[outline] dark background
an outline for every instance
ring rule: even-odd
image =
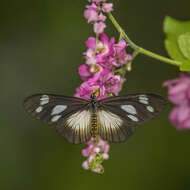
[[[83,0],[30,0],[26,1],[22,0],[1,0],[0,21],[0,143],[0,190],[7,190],[84,190],[88,189],[95,190],[115,189],[146,190],[190,190],[190,132],[179,132],[168,122],[168,115],[171,105],[159,117],[143,126],[139,126],[134,136],[125,143],[119,144],[111,144],[110,159],[104,162],[105,174],[99,175],[81,169],[82,160],[81,150],[85,145],[73,145],[66,142],[56,133],[54,128],[31,119],[24,111],[22,105],[23,99],[27,96],[34,93],[45,92],[69,95],[73,95],[77,86],[81,83],[77,70],[78,66],[84,63],[82,53],[86,50],[85,42],[92,33],[92,26],[87,24],[83,16],[84,7],[87,1]],[[168,15],[181,20],[190,20],[190,15],[189,11],[190,1],[186,0],[138,0],[134,1],[124,0],[114,0],[115,10],[114,14],[119,22],[135,42],[143,47],[163,55],[167,56],[164,46],[164,35],[162,28],[164,17]],[[127,80],[121,94],[140,92],[152,92],[167,96],[167,90],[161,87],[163,82],[178,75],[177,68],[142,55],[135,59],[132,72],[127,74]],[[118,38],[118,34],[112,25],[108,23],[107,33]]]

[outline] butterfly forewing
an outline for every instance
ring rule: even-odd
[[[126,119],[127,125],[134,125],[143,123],[151,119],[160,113],[163,109],[167,103],[165,99],[158,95],[152,94],[130,94],[132,95],[114,97],[108,98],[100,101],[99,104],[105,109],[107,109],[119,116]]]
[[[90,138],[90,116],[89,101],[84,100],[82,99],[71,97],[48,94],[37,94],[29,97],[25,99],[24,103],[24,107],[27,112],[31,113],[33,117],[49,124],[56,124],[56,128],[59,134],[60,133],[63,137],[64,135],[65,139],[72,143],[82,143],[87,142]]]

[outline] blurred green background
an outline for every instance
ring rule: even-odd
[[[92,26],[87,24],[83,16],[84,7],[87,1],[83,0],[30,0],[26,1],[22,0],[13,1],[1,0],[0,21],[0,84],[1,93],[0,98],[0,173],[0,190],[7,190],[83,190],[87,189],[96,190],[110,189],[151,190],[190,190],[190,132],[179,132],[168,122],[168,115],[171,105],[156,119],[139,127],[134,136],[124,143],[120,144],[111,144],[110,159],[104,162],[105,170],[104,175],[98,175],[82,169],[81,165],[84,158],[81,155],[81,150],[85,145],[73,145],[66,142],[56,133],[54,127],[48,126],[32,119],[24,111],[22,105],[23,99],[30,94],[45,92],[69,95],[73,95],[81,81],[77,73],[77,69],[84,61],[82,53],[86,50],[85,42],[92,33]],[[139,0],[135,1],[123,0],[114,0],[115,10],[114,15],[133,40],[143,47],[163,55],[167,56],[164,46],[164,35],[162,31],[163,20],[166,15],[183,20],[190,20],[190,1],[186,0]],[[144,56],[139,56],[135,61],[132,72],[128,73],[125,85],[121,94],[140,92],[152,92],[167,96],[167,90],[161,87],[163,82],[178,75],[177,68]],[[119,36],[111,24],[108,23],[107,34]]]

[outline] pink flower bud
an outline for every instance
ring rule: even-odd
[[[91,9],[88,9],[84,11],[84,16],[88,21],[88,23],[92,22],[96,22],[97,21],[99,17],[98,14],[95,10]]]
[[[106,13],[113,11],[113,4],[111,3],[103,3],[103,6],[102,7],[104,12],[108,12]]]
[[[106,16],[102,13],[100,13],[98,17],[98,20],[104,22],[105,22],[106,18]]]
[[[85,161],[82,163],[82,167],[87,170],[89,169],[88,162],[89,161]]]
[[[94,31],[96,34],[100,34],[103,33],[106,26],[107,25],[103,22],[96,22],[94,25]]]

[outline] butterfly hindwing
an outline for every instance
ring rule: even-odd
[[[62,117],[59,121],[56,126],[57,132],[63,136],[68,142],[76,144],[83,143],[84,143],[90,140],[91,136],[90,127],[91,116],[91,112],[88,106],[83,109],[81,109],[77,111],[74,113],[70,114],[66,117],[62,119]]]
[[[112,142],[123,142],[129,138],[134,132],[135,130],[135,126],[131,126],[128,124],[126,119],[121,117],[117,114],[114,113],[108,109],[107,109],[103,108],[105,109],[99,109],[97,112],[98,119],[98,123],[99,133],[101,137],[105,140]]]

